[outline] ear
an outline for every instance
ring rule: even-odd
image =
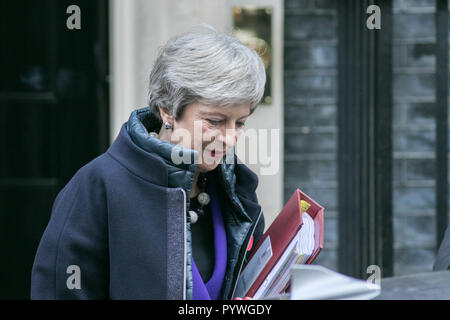
[[[163,122],[164,123],[168,121],[168,122],[173,123],[173,116],[169,113],[168,113],[166,109],[160,106],[158,106],[158,107],[160,114],[161,118]]]

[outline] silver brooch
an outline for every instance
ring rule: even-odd
[[[193,224],[197,222],[198,218],[198,216],[196,212],[192,210],[189,211],[190,218],[190,222]]]
[[[210,198],[209,194],[205,192],[201,192],[197,197],[198,202],[202,205],[206,205],[209,204],[210,200]]]

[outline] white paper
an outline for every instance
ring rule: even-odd
[[[303,300],[326,299],[340,300],[355,299],[370,299],[375,297],[380,294],[380,286],[358,279],[347,276],[318,265],[295,265],[291,270],[291,300]]]

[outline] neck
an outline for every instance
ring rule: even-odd
[[[164,129],[163,125],[158,132],[159,138],[159,139],[167,141],[171,143],[173,143],[171,139],[171,131],[169,130]]]

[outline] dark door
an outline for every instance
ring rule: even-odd
[[[107,149],[108,143],[108,86],[106,81],[108,72],[107,15],[107,1],[22,0],[22,1],[0,1],[0,299],[29,299],[32,262],[40,239],[49,219],[53,202],[57,194],[80,167]],[[77,5],[81,11],[81,30],[68,30],[66,20],[71,15],[65,12],[70,5]]]

